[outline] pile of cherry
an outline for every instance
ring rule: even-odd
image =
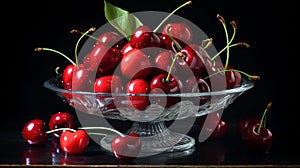
[[[133,96],[126,97],[130,103],[125,105],[141,112],[152,104],[156,104],[168,108],[181,101],[180,97],[173,97],[150,99],[146,95],[150,93],[156,94],[198,93],[237,88],[241,86],[243,74],[251,80],[258,80],[259,76],[250,75],[233,67],[229,64],[229,48],[236,46],[249,46],[243,42],[232,44],[236,31],[237,26],[235,22],[231,22],[234,33],[230,39],[228,35],[225,22],[223,16],[217,15],[218,20],[222,23],[226,36],[227,44],[220,52],[212,56],[205,50],[212,45],[212,39],[204,39],[201,44],[193,41],[194,34],[188,24],[181,22],[172,22],[163,24],[162,31],[158,32],[145,25],[138,26],[130,36],[124,37],[113,31],[104,32],[97,37],[90,35],[96,28],[92,28],[85,32],[76,30],[70,31],[81,35],[75,47],[75,61],[58,51],[48,48],[36,48],[35,51],[51,51],[64,57],[71,63],[63,69],[62,73],[57,72],[58,81],[63,89],[68,90],[101,93],[128,93]],[[100,132],[90,132],[86,130],[109,130],[119,135],[111,143],[112,153],[121,161],[133,161],[141,150],[142,143],[140,137],[136,132],[125,135],[111,128],[101,127],[75,127],[74,115],[64,112],[59,112],[52,115],[47,126],[42,119],[34,119],[26,123],[23,129],[22,134],[24,141],[31,145],[38,145],[47,142],[49,134],[59,139],[61,149],[67,154],[74,155],[83,154],[89,143],[89,134],[104,135]],[[272,133],[266,128],[266,113],[272,104],[270,102],[261,118],[248,118],[237,123],[237,129],[246,145],[253,149],[263,152],[268,152],[272,142]],[[228,130],[228,123],[222,120],[218,111],[204,116],[206,125],[200,124],[199,128],[208,133],[210,138],[221,138]],[[95,40],[89,51],[83,58],[79,60],[77,50],[79,43],[85,36]],[[208,96],[192,100],[197,105],[201,105],[209,101]],[[225,80],[225,87],[212,87],[211,81],[217,82]],[[227,51],[225,64],[217,59],[223,51]],[[75,95],[64,93],[65,98],[69,100]],[[118,105],[118,99],[111,105]],[[98,96],[100,102],[104,97]],[[134,96],[140,94],[144,96]]]

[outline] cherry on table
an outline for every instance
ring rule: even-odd
[[[58,112],[52,115],[51,116],[49,120],[49,129],[52,130],[60,128],[75,128],[76,124],[76,123],[74,115],[71,114],[66,112]],[[55,137],[59,137],[61,135],[62,131],[57,131],[52,133]]]
[[[46,132],[47,130],[46,125],[44,121],[40,119],[32,119],[24,125],[22,132],[22,136],[24,141],[31,145],[35,145],[44,144],[47,140],[48,138]]]
[[[87,147],[89,143],[89,137],[86,131],[84,130],[75,130],[74,132],[69,130],[63,131],[60,137],[60,146],[61,148],[65,153],[73,155],[77,155],[83,153]]]
[[[131,133],[126,136],[122,137],[123,136],[117,136],[112,140],[111,144],[111,148],[114,155],[118,160],[125,163],[129,163],[134,161],[134,160],[138,155],[141,149],[142,145],[142,143],[140,137],[137,133]]]

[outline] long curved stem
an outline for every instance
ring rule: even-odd
[[[160,21],[160,24],[152,31],[155,32],[164,24],[166,20],[170,18],[173,14],[181,8],[187,5],[193,4],[192,3],[192,1],[189,1],[185,3],[178,7],[174,10],[165,18],[164,19],[161,23]]]
[[[122,133],[114,129],[106,127],[79,127],[78,129],[90,130],[91,129],[96,130],[94,129],[106,130],[111,131],[123,137],[124,137],[126,136]]]
[[[68,57],[64,54],[56,50],[49,48],[35,48],[35,51],[41,51],[45,50],[46,51],[50,51],[58,54],[64,57],[65,58],[71,63],[76,66],[79,66]]]

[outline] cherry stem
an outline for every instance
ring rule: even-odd
[[[213,39],[211,38],[207,39],[206,39],[202,41],[201,46],[205,49],[212,45],[213,41]]]
[[[170,66],[170,68],[167,76],[165,81],[168,83],[170,82],[170,78],[172,70],[177,58],[177,56],[180,56],[181,58],[185,58],[185,56],[181,51],[180,53],[181,49],[181,48],[176,42],[170,33],[170,28],[172,27],[171,24],[168,24],[167,27],[167,33],[170,39],[171,39],[175,46],[178,51],[175,55]]]
[[[106,130],[111,131],[121,136],[121,137],[125,137],[126,136],[122,133],[114,129],[106,127],[80,127],[77,129],[82,129],[86,130],[91,129],[95,129]]]
[[[259,80],[260,78],[260,76],[251,75],[242,71],[235,69],[224,69],[224,70],[216,72],[212,74],[210,74],[210,75],[203,78],[205,80],[213,76],[223,72],[238,72],[246,76],[251,80]]]
[[[239,42],[234,44],[228,45],[229,49],[230,47],[239,46],[243,46],[247,48],[251,47],[250,46],[250,45],[244,42]],[[217,58],[221,53],[227,49],[227,46],[225,47],[214,56],[210,59],[213,60]]]
[[[68,57],[64,54],[56,50],[49,48],[35,48],[35,51],[50,51],[58,54],[64,57],[71,63],[75,66],[79,66],[74,62]]]
[[[73,30],[70,31],[73,35],[74,33],[84,35],[84,34],[84,33],[78,30],[73,29]],[[99,39],[91,35],[87,34],[85,34],[85,35],[97,41],[101,41]]]
[[[60,67],[56,67],[55,70],[56,75],[59,75],[59,71],[57,71],[61,68]]]
[[[76,44],[75,49],[75,56],[77,66],[78,64],[78,55],[77,51],[78,49],[79,43],[83,37],[85,37],[87,34],[96,30],[97,29],[93,27],[91,28],[81,35]]]
[[[69,131],[76,132],[76,130],[71,128],[57,128],[59,129],[54,129],[46,132],[46,134],[52,133],[58,131],[64,131],[68,130]]]
[[[178,7],[174,10],[165,18],[164,19],[153,31],[154,32],[156,32],[166,21],[168,19],[177,11],[183,7],[189,5],[193,4],[192,3],[192,1],[189,1],[185,3]]]
[[[266,127],[266,114],[270,107],[271,107],[272,103],[273,102],[269,102],[267,105],[267,107],[265,109],[263,114],[258,128],[257,133],[260,134],[261,128],[264,123],[264,127]]]

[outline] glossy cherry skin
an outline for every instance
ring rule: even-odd
[[[129,163],[134,161],[134,160],[138,155],[141,149],[142,145],[139,135],[135,133],[131,133],[125,137],[117,136],[112,140],[111,147],[113,153],[118,160],[125,163]]]
[[[75,121],[75,117],[72,115],[66,112],[57,112],[50,117],[49,122],[49,129],[52,130],[60,128],[75,128],[76,123]],[[55,136],[55,137],[59,137],[61,135],[62,131],[56,131],[51,134]]]
[[[136,79],[132,79],[129,83],[128,81],[126,88],[127,93],[134,94],[148,94],[150,91],[150,87],[148,81],[144,80],[146,79],[138,78],[134,78]],[[139,110],[145,110],[148,105],[150,104],[149,99],[147,96],[140,96],[136,95],[138,96],[129,96],[127,97],[130,101],[129,107],[133,107]]]
[[[242,139],[244,143],[250,150],[258,152],[268,153],[269,150],[272,144],[273,138],[272,132],[268,129],[264,127],[261,127],[260,132],[259,134],[258,131],[259,125],[255,124],[251,124],[247,129],[246,132],[242,135]]]
[[[220,113],[218,112],[214,112],[207,115],[206,116],[202,121],[201,119],[201,124],[200,124],[202,128],[201,132],[205,134],[206,135],[208,135],[210,139],[215,139],[223,137],[228,131],[229,129],[229,124],[221,119]]]
[[[47,129],[44,121],[40,119],[34,119],[28,122],[27,122],[23,128],[22,132],[22,136],[24,141],[31,145],[35,145],[44,144],[47,140],[48,138],[46,133]]]
[[[132,47],[130,42],[127,42],[123,47],[121,50],[122,55],[124,55],[128,52],[134,48]]]
[[[139,49],[151,47],[160,47],[160,39],[158,35],[151,30],[148,26],[144,25],[140,26],[133,32],[133,33],[130,40],[130,43],[133,48],[137,48]]]
[[[153,78],[152,79],[150,83],[150,89],[151,89],[150,93],[157,94],[165,94],[180,93],[182,88],[182,82],[174,76],[170,75],[169,81],[166,81],[167,77],[168,74],[161,74],[159,75],[158,75]],[[179,97],[174,97],[168,96],[164,97],[158,96],[159,97],[154,97],[149,101],[154,104],[158,104],[164,107],[169,107],[179,102],[182,99]]]
[[[202,55],[198,55],[192,47],[188,46],[182,48],[181,53],[185,54],[183,59],[188,65],[188,66],[193,73],[195,75],[200,76],[202,73],[206,71],[206,67],[204,63],[204,59],[200,56]]]
[[[183,91],[181,92],[188,93],[203,93],[212,91],[210,89],[210,88],[209,84],[203,79],[199,76],[193,76],[188,78],[187,78],[184,83]],[[210,97],[208,96],[200,96],[202,97],[197,97],[189,98],[187,99],[195,103],[195,105],[202,105],[207,102]]]
[[[89,137],[86,131],[84,130],[76,130],[76,132],[72,132],[67,130],[62,133],[60,137],[60,146],[61,148],[65,153],[73,155],[77,155],[83,153],[87,147],[89,143]]]
[[[120,50],[116,48],[112,47],[109,47],[102,44],[97,44],[92,50],[89,55],[89,58],[88,65],[85,65],[85,67],[89,67],[88,68],[96,71],[97,75],[98,76],[109,75],[113,74],[116,68],[119,64],[122,58],[122,54]]]
[[[126,77],[129,79],[138,78],[142,78],[146,77],[151,73],[152,69],[152,64],[149,58],[148,57],[142,50],[134,48],[135,49],[133,49],[125,54],[122,59],[120,65],[121,73]]]
[[[110,31],[102,33],[100,36],[99,36],[97,41],[96,41],[95,45],[102,44],[108,47],[112,47],[116,48],[120,50],[122,50],[122,49],[127,42],[127,40],[120,35],[115,32],[111,31]]]
[[[259,125],[261,121],[261,119],[257,117],[250,117],[246,118],[242,120],[241,120],[237,123],[236,128],[239,134],[241,135],[246,132],[247,128],[251,125],[255,124]]]
[[[91,91],[91,87],[93,83],[94,80],[93,75],[93,71],[84,67],[82,63],[78,66],[71,64],[69,65],[67,65],[64,70],[62,76],[62,78],[64,89],[69,90],[89,91]],[[68,97],[73,97],[70,95],[65,95]]]

